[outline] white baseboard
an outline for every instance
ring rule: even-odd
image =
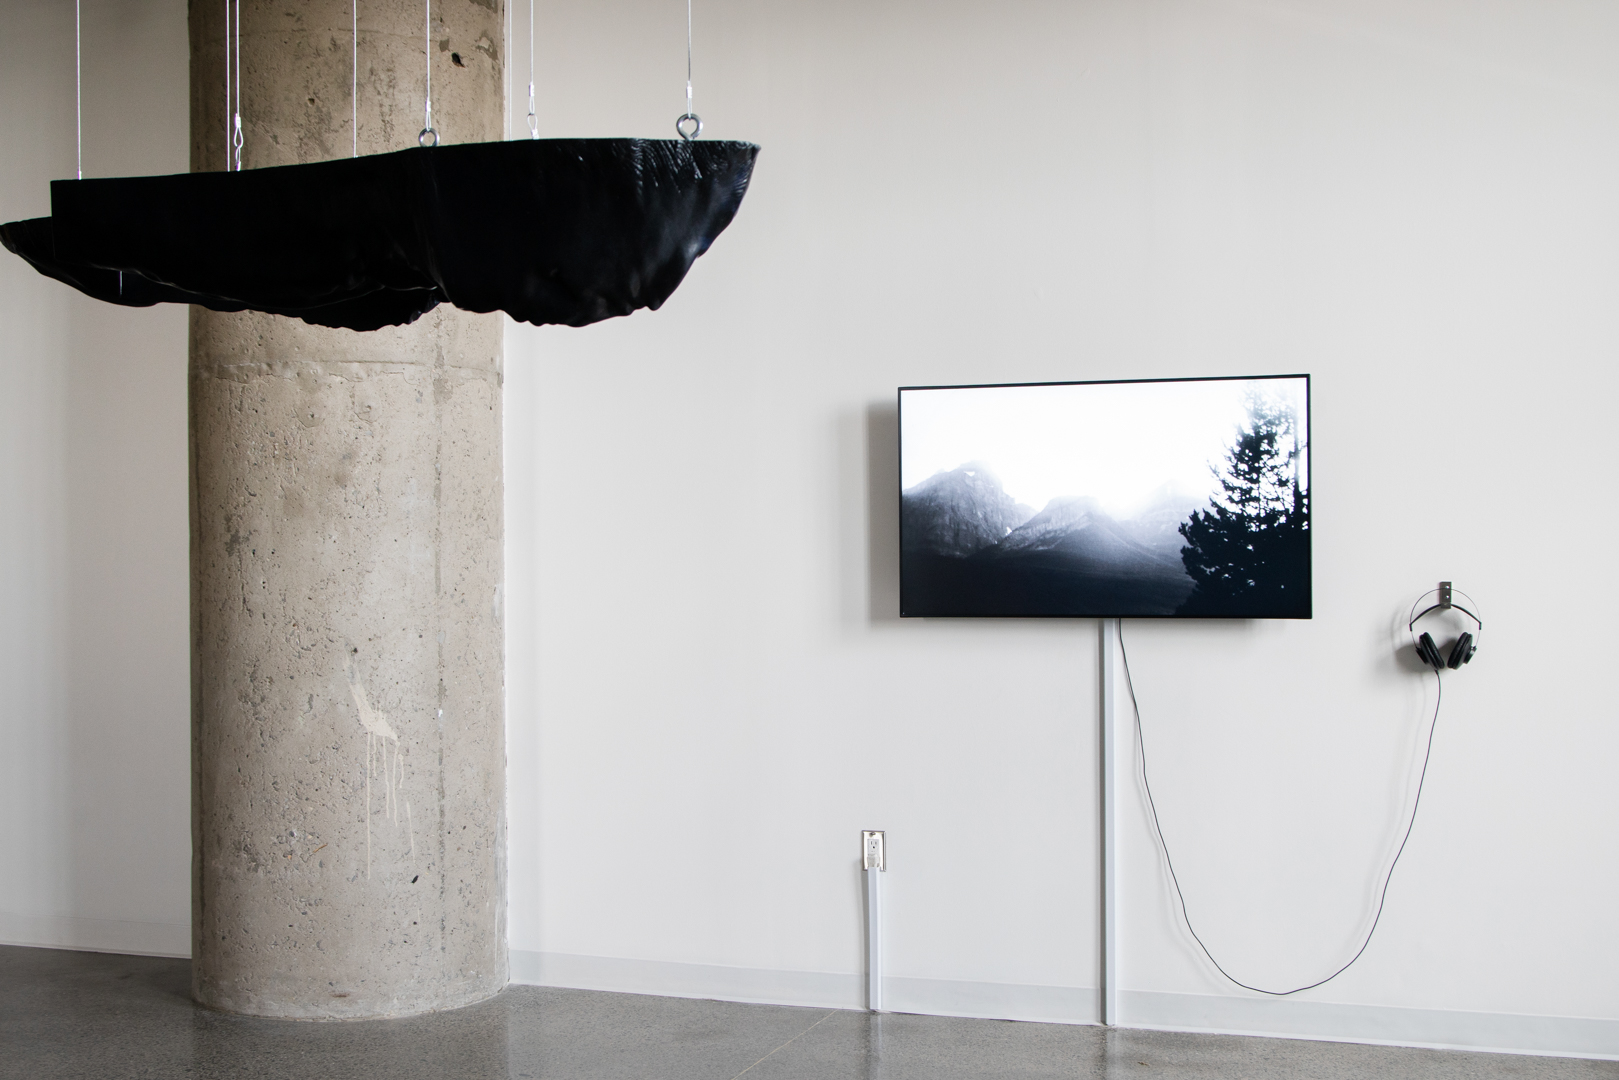
[[[1100,1011],[1099,992],[1093,988],[1011,984],[885,976],[882,989],[886,1011],[945,1016],[1069,1024],[1097,1024]]]
[[[63,916],[29,915],[0,911],[0,944],[123,954],[189,958],[191,951],[191,928],[189,923],[159,923]]]
[[[1121,991],[1122,1027],[1619,1060],[1619,1020],[1435,1010],[1227,996]],[[512,950],[511,977],[513,983],[756,1003],[851,1009],[863,1008],[863,976],[858,974],[782,971]],[[1095,988],[1024,985],[887,976],[883,986],[884,999],[892,1012],[1078,1024],[1096,1024],[1100,1010]]]
[[[1294,1000],[1134,991],[1121,991],[1122,1026],[1142,1028],[1481,1051],[1619,1060],[1619,1020],[1421,1009]]]
[[[513,983],[675,997],[700,998],[751,1003],[847,1009],[861,1008],[864,996],[863,975],[757,969],[698,964],[599,957],[519,950],[510,952],[510,978]]]

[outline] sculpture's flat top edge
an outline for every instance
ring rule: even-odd
[[[267,176],[283,170],[338,169],[366,168],[369,163],[423,154],[454,156],[470,153],[491,153],[496,146],[513,148],[505,152],[514,155],[536,152],[534,147],[547,151],[616,145],[627,147],[636,145],[697,153],[709,148],[728,154],[741,152],[757,155],[761,145],[746,141],[710,139],[687,141],[679,139],[624,137],[596,138],[517,139],[483,142],[444,144],[434,147],[413,147],[376,154],[326,159],[313,162],[268,166],[235,173],[218,171],[159,174],[136,177],[116,177],[52,180],[51,185],[91,187],[104,183],[134,179],[153,180],[176,176],[216,175],[225,176]]]

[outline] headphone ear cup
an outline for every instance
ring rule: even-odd
[[[1419,657],[1424,663],[1436,669],[1443,667],[1445,662],[1435,642],[1429,633],[1425,632],[1420,635],[1416,645],[1416,650]]]
[[[1447,661],[1447,666],[1452,669],[1457,669],[1463,664],[1470,662],[1475,651],[1473,635],[1465,631],[1455,643]]]

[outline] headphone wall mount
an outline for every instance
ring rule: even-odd
[[[1437,589],[1425,593],[1413,604],[1408,622],[1408,631],[1412,636],[1417,655],[1422,662],[1436,671],[1447,669],[1455,670],[1472,661],[1478,650],[1478,641],[1482,636],[1482,621],[1473,609],[1454,601],[1458,594],[1476,609],[1477,604],[1466,594],[1454,589],[1450,581],[1441,581]],[[1416,622],[1434,612],[1456,611],[1471,619],[1477,628],[1477,634],[1466,630],[1446,648],[1441,649],[1430,633],[1424,631],[1418,636],[1414,628]],[[1415,609],[1431,596],[1437,597],[1436,601],[1419,612]]]

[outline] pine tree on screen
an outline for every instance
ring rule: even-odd
[[[1196,586],[1176,614],[1220,616],[1307,615],[1310,602],[1309,493],[1298,477],[1302,453],[1294,411],[1257,393],[1247,400],[1248,418],[1226,456],[1223,469],[1215,469],[1221,491],[1211,498],[1209,508],[1196,511],[1178,529],[1186,543],[1181,550],[1182,563]]]

